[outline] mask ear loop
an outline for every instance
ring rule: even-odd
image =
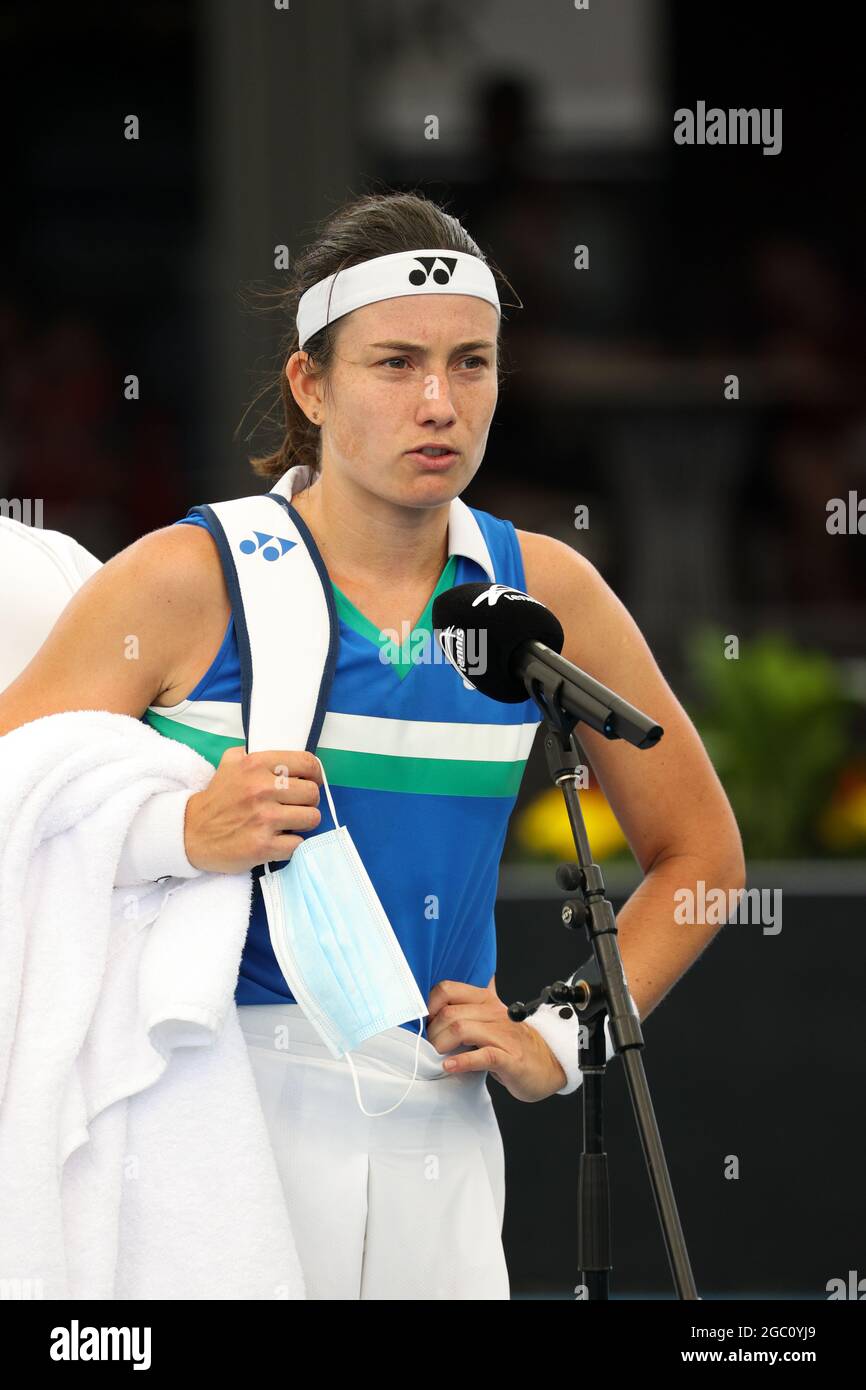
[[[342,828],[338,821],[329,785],[321,759],[317,759],[321,769],[328,802],[335,828]]]
[[[356,1071],[350,1053],[346,1052],[345,1056],[351,1070],[357,1101],[362,1112],[369,1117],[375,1117],[388,1114],[402,1104],[414,1084],[417,1074],[420,1044],[423,1028],[423,1018],[419,1018],[419,1030],[416,1043],[415,1058],[415,1064],[412,1078],[403,1094],[396,1103],[384,1111],[380,1112],[367,1112],[361,1101]]]

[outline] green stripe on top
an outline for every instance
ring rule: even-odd
[[[222,735],[184,723],[180,718],[169,718],[159,715],[149,708],[142,717],[159,733],[192,748],[217,767],[226,749],[238,745],[245,745],[245,738],[231,737]]]
[[[515,797],[538,727],[537,723],[491,724],[422,721],[327,712],[316,750],[332,785],[414,794],[477,797]]]
[[[464,723],[438,723],[327,713],[316,752],[332,785],[414,794],[481,797],[509,797],[517,795],[537,725],[475,725]],[[148,708],[144,718],[157,732],[192,747],[216,767],[227,747],[244,746],[239,703],[200,701],[169,717]],[[237,731],[221,733],[217,729]]]
[[[324,767],[330,784],[373,790],[432,795],[484,797],[511,797],[517,794],[527,759],[506,761],[401,757],[320,747],[316,752]]]
[[[457,554],[451,554],[424,610],[414,628],[399,648],[392,633],[378,629],[331,580],[338,615],[346,625],[379,648],[388,649],[389,659],[385,664],[389,664],[401,680],[413,669],[412,650],[416,634],[425,633],[432,638],[432,608],[435,598],[444,590],[452,587],[457,566]],[[423,650],[423,644],[419,643],[417,650]]]

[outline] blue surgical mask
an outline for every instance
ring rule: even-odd
[[[346,826],[339,825],[324,769],[322,774],[335,829],[304,839],[281,869],[272,874],[267,863],[260,882],[268,918],[270,939],[279,967],[301,1008],[335,1058],[345,1055],[352,1072],[357,1102],[364,1115],[387,1115],[404,1101],[417,1076],[419,1049],[427,1008],[405,956]],[[365,1040],[385,1030],[416,1019],[419,1023],[413,1076],[401,1099],[384,1112],[367,1112],[361,1101],[357,1076],[350,1052]]]

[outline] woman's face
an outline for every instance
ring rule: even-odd
[[[340,320],[328,390],[302,373],[300,355],[294,354],[286,368],[295,398],[309,416],[317,411],[322,429],[322,471],[336,482],[357,485],[389,501],[405,505],[430,505],[449,500],[463,492],[481,464],[498,394],[496,348],[497,314],[493,306],[476,297],[456,293],[399,297],[361,307]],[[422,444],[451,447],[458,455],[438,470],[410,451]]]

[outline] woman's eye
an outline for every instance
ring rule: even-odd
[[[404,356],[400,356],[387,359],[383,359],[378,365],[383,365],[390,366],[395,363],[403,363],[408,362],[408,358]],[[470,356],[463,359],[464,362],[469,362],[485,366],[489,365],[487,359],[481,356]],[[469,370],[474,370],[477,368],[473,367]]]

